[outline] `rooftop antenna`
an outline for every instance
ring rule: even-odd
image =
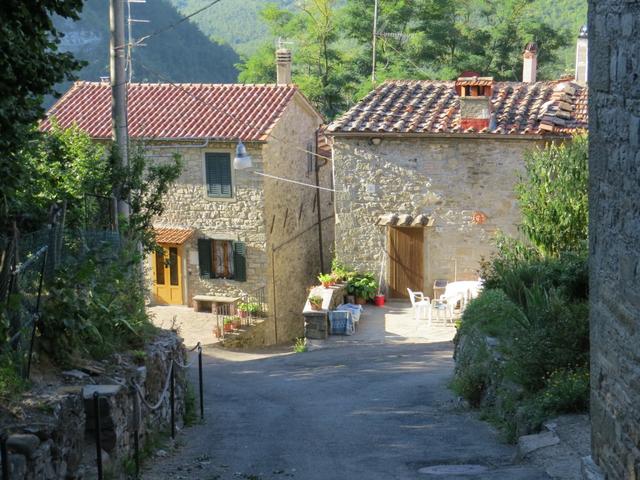
[[[150,20],[136,19],[132,18],[131,9],[131,4],[135,3],[138,4],[146,4],[146,0],[127,0],[128,18],[127,17],[128,35],[127,60],[128,82],[131,83],[133,78],[133,62],[132,58],[134,46],[146,46],[146,44],[133,40],[133,30],[132,25],[135,23],[150,23]]]
[[[373,31],[372,40],[372,68],[371,79],[373,86],[375,86],[376,78],[375,74],[376,68],[376,50],[377,28],[378,4],[378,0],[375,0],[374,5]]]
[[[278,38],[276,41],[276,49],[279,49],[286,48],[287,45],[292,45],[295,43],[292,41],[285,41],[282,37],[278,37]]]

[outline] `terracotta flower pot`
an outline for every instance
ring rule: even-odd
[[[314,310],[318,311],[322,309],[322,305],[321,304],[311,303],[310,302],[310,306],[312,310]]]
[[[322,282],[323,289],[324,288],[329,288],[331,286],[331,282],[327,281],[328,282]]]
[[[233,330],[233,325],[230,323],[225,323],[224,326],[224,332],[229,332]]]
[[[366,304],[367,300],[363,297],[356,296],[355,300],[356,304],[361,305],[362,305]]]

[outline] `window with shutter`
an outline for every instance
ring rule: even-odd
[[[229,240],[203,239],[198,239],[198,251],[200,270],[200,276],[204,278],[220,278],[231,279],[242,282],[246,281],[246,247],[244,242],[233,242]]]
[[[209,197],[228,198],[232,198],[231,158],[229,153],[210,153],[205,153],[205,178],[207,189],[207,194]]]

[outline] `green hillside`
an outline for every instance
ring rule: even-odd
[[[293,7],[295,0],[273,0],[269,2],[262,0],[223,0],[192,19],[198,25],[204,33],[214,39],[223,41],[231,46],[241,55],[252,55],[268,36],[268,29],[261,19],[259,13],[268,3],[274,3],[283,8]],[[170,0],[182,14],[188,14],[210,3],[212,0]]]
[[[236,64],[240,59],[231,47],[212,41],[193,23],[185,22],[176,27],[146,41],[147,46],[136,48],[133,57],[133,81],[159,81],[225,83],[235,82],[237,78]],[[95,81],[102,76],[108,76],[109,58],[108,50],[109,46],[108,4],[107,0],[87,0],[84,7],[81,20],[77,22],[57,20],[57,27],[66,35],[60,48],[73,52],[75,56],[89,63],[78,74],[79,79]],[[149,24],[135,24],[133,36],[139,38],[158,29],[174,23],[182,17],[167,0],[153,0],[145,4],[132,4],[132,17],[139,19],[151,20]],[[65,84],[58,87],[58,91],[64,91],[69,86]]]

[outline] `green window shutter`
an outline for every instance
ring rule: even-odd
[[[212,261],[211,256],[211,240],[207,239],[198,239],[198,250],[200,275],[200,277],[210,278],[212,277],[211,272]]]
[[[226,153],[205,153],[205,172],[208,196],[215,197],[224,197],[228,198],[232,197],[231,161],[230,154]]]
[[[234,279],[238,281],[245,282],[246,280],[246,244],[243,242],[233,242],[234,262]]]

